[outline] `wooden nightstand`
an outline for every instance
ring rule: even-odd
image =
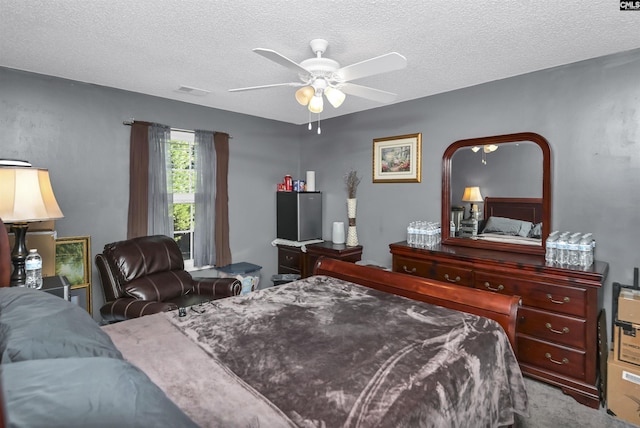
[[[361,260],[362,252],[362,246],[349,247],[344,244],[335,244],[329,240],[324,242],[306,245],[306,253],[303,253],[300,247],[281,245],[277,245],[278,249],[278,274],[284,274],[289,273],[298,274],[305,278],[312,275],[314,265],[318,258],[323,256],[335,259],[354,263]]]

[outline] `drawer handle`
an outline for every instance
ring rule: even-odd
[[[449,275],[447,274],[445,274],[444,277],[447,281],[455,283],[460,281],[462,279],[458,276],[457,275],[455,279],[450,279]]]
[[[561,331],[553,329],[551,324],[550,323],[546,323],[546,328],[550,331],[557,334],[566,334],[570,332],[569,328],[565,326]]]
[[[558,361],[551,358],[551,354],[550,353],[546,353],[545,356],[548,360],[555,364],[562,365],[564,365],[569,364],[569,360],[567,358],[563,358],[562,361]]]
[[[403,270],[407,273],[414,274],[416,273],[416,269],[415,267],[411,269],[408,269],[406,265],[403,265]]]
[[[491,291],[502,291],[504,288],[505,287],[501,284],[497,285],[499,286],[495,288],[490,286],[492,285],[488,282],[485,282],[484,284],[487,289]]]
[[[547,294],[547,297],[552,303],[557,304],[563,304],[571,302],[569,297],[564,297],[562,301],[554,300],[552,295],[551,294]]]
[[[293,260],[293,256],[285,256],[285,258],[288,262],[289,261]]]

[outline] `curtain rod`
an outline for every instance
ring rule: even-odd
[[[139,123],[149,125],[153,124],[150,122],[142,121],[138,121],[132,118],[131,119],[125,120],[123,121],[123,125],[130,126],[134,124],[135,123]],[[190,132],[194,132],[194,130],[184,129],[174,128],[170,128],[177,131]],[[233,137],[228,133],[224,133],[227,134],[229,139],[233,139]],[[220,132],[218,131],[211,131],[214,132]]]

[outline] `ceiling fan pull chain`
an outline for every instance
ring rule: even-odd
[[[308,130],[311,131],[312,129],[311,117],[311,113],[310,110],[308,114],[309,116]]]
[[[321,134],[320,121],[320,114],[318,114],[318,121],[317,134],[319,135]]]

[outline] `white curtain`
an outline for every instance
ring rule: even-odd
[[[202,131],[196,130],[194,136],[196,155],[196,163],[195,210],[193,258],[195,267],[214,266],[216,261],[215,240],[215,206],[216,162],[214,142],[214,133],[210,131]]]
[[[149,198],[148,203],[148,235],[165,235],[173,238],[174,232],[172,214],[172,203],[173,205],[171,182],[172,184],[170,159],[168,155],[170,136],[170,128],[166,126],[157,124],[152,124],[149,128]]]

